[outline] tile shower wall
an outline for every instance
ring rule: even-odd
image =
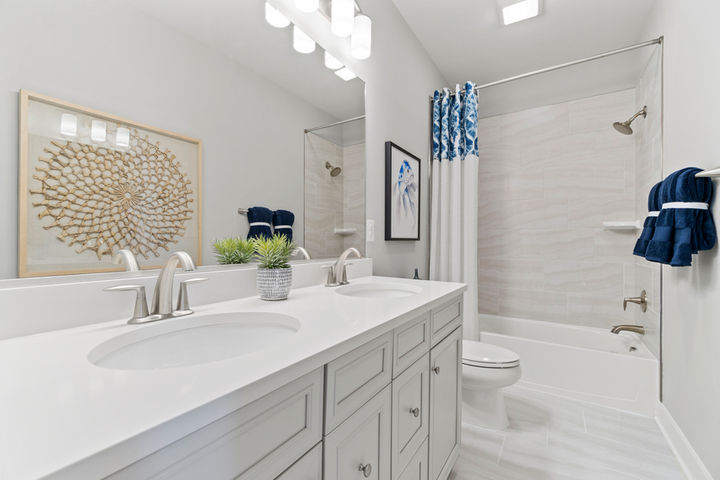
[[[364,252],[365,193],[364,189],[365,169],[365,144],[357,144],[344,147],[315,134],[307,134],[305,145],[305,246],[313,258],[326,258],[339,256],[347,247],[354,246]],[[339,176],[331,177],[325,166],[326,161],[343,169]],[[335,234],[335,228],[353,228],[357,231],[351,235],[343,236]]]
[[[636,88],[636,109],[646,105],[648,110],[648,118],[633,124],[635,141],[635,167],[636,217],[643,220],[647,214],[647,196],[653,185],[662,179],[662,131],[661,62],[660,50],[658,48],[651,58]],[[659,359],[660,343],[660,313],[661,307],[660,264],[649,262],[640,257],[634,257],[634,263],[626,272],[627,278],[625,296],[637,296],[642,290],[646,290],[648,298],[648,310],[644,312],[637,308],[633,308],[634,323],[644,325],[646,329],[644,340],[649,349]]]
[[[608,231],[603,229],[602,221],[627,221],[636,219],[635,145],[633,137],[620,135],[612,129],[612,122],[625,120],[636,110],[635,89],[624,91],[482,119],[479,123],[480,148],[478,272],[479,312],[484,313],[588,326],[603,327],[633,320],[633,311],[622,312],[624,285],[634,280],[634,260],[632,251],[638,232]]]

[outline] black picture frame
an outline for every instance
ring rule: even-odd
[[[385,142],[385,241],[420,241],[421,206],[421,159],[391,141]],[[415,212],[413,216],[415,220],[412,235],[409,235],[409,226],[398,223],[402,219],[394,218],[393,201],[393,184],[398,176],[397,169],[397,162],[401,159],[407,161],[413,171],[414,183],[416,187]],[[406,230],[402,234],[398,233],[394,233],[394,230]]]

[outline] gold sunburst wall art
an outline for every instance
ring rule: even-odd
[[[18,244],[18,268],[20,277],[115,271],[119,268],[112,264],[112,258],[119,249],[128,249],[135,254],[142,268],[156,268],[162,265],[171,251],[184,250],[192,255],[197,264],[201,264],[201,190],[202,142],[198,140],[42,95],[22,90],[20,94],[19,233]]]

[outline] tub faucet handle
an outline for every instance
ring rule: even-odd
[[[626,310],[628,303],[633,303],[637,304],[641,306],[642,312],[647,312],[647,295],[645,290],[642,290],[640,296],[636,297],[625,297],[623,300],[623,310]]]

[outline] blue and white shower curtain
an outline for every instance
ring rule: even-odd
[[[434,280],[462,282],[468,285],[464,300],[465,337],[474,339],[478,337],[477,320],[477,246],[478,164],[478,131],[477,126],[478,110],[477,95],[472,82],[467,82],[463,87],[457,86],[453,94],[447,87],[441,91],[435,91],[433,101],[433,128],[431,186],[431,213],[430,278]]]

